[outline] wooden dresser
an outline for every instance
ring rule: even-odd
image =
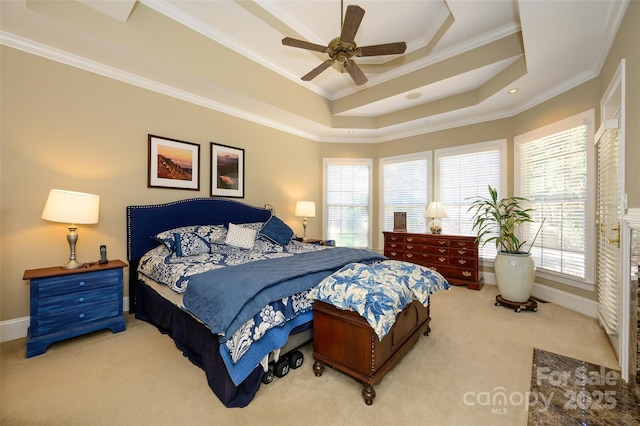
[[[400,260],[409,262],[432,268],[440,273],[453,285],[466,285],[468,289],[480,290],[484,282],[479,266],[478,246],[473,236],[456,236],[450,235],[397,232],[384,232],[384,255],[391,259]]]

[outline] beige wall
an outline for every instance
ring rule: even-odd
[[[69,257],[65,226],[44,221],[40,217],[49,189],[58,188],[95,193],[101,196],[100,224],[79,227],[78,257],[80,261],[97,260],[99,244],[107,244],[110,258],[126,259],[125,235],[125,205],[155,203],[209,194],[209,141],[246,149],[246,175],[245,202],[256,205],[272,204],[279,215],[298,233],[302,233],[300,220],[292,215],[297,199],[322,200],[322,157],[360,157],[377,159],[382,157],[464,144],[507,138],[509,145],[509,182],[512,182],[512,144],[514,136],[590,108],[598,108],[600,99],[621,59],[627,59],[627,93],[626,180],[630,207],[640,208],[640,167],[640,78],[640,25],[640,2],[632,1],[600,77],[590,81],[515,117],[378,144],[320,144],[277,131],[2,46],[1,76],[0,205],[0,321],[29,316],[29,286],[22,278],[23,270],[61,264]],[[201,191],[147,188],[147,137],[149,133],[201,144]],[[320,215],[309,222],[309,236],[320,236],[322,219]],[[374,161],[374,188],[378,188],[377,161]],[[374,215],[374,236],[379,236],[378,217]],[[582,293],[553,283],[545,283],[578,294]]]
[[[261,206],[268,203],[274,206],[278,215],[301,236],[302,230],[301,220],[293,215],[296,200],[307,199],[321,203],[321,183],[322,167],[317,143],[251,123],[165,96],[8,48],[2,47],[1,200],[1,287],[1,321],[29,316],[29,285],[22,278],[24,270],[64,264],[68,258],[67,230],[64,225],[45,221],[40,218],[49,189],[58,188],[93,193],[101,196],[99,225],[79,226],[78,257],[79,261],[93,261],[99,258],[99,245],[107,244],[109,258],[126,260],[125,206],[133,204],[148,204],[209,195],[210,141],[245,149],[245,203]],[[200,144],[201,170],[199,191],[147,188],[148,133]],[[309,222],[308,235],[321,235],[320,216]]]

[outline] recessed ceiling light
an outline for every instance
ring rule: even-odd
[[[406,98],[411,100],[419,98],[421,95],[421,93],[417,92],[413,92],[406,95]]]
[[[507,92],[510,94],[514,94],[518,92],[519,90],[518,88],[515,88],[511,89]]]
[[[349,134],[353,134],[356,132],[353,130],[348,130],[347,133]]]

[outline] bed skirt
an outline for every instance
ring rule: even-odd
[[[205,371],[209,386],[220,400],[227,407],[243,407],[249,404],[259,389],[264,372],[259,365],[239,386],[235,386],[227,371],[219,350],[218,335],[211,333],[209,329],[190,315],[169,302],[148,286],[139,282],[136,287],[137,299],[135,317],[154,325],[164,334],[168,334],[174,341],[176,345],[191,362]]]

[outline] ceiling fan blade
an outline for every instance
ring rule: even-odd
[[[404,53],[406,49],[406,42],[397,42],[395,43],[391,43],[359,47],[356,55],[361,57],[383,55],[400,54]]]
[[[345,42],[353,42],[358,29],[365,13],[365,10],[360,7],[356,5],[349,5],[345,16],[341,34],[339,39]]]
[[[288,37],[282,38],[282,44],[288,46],[305,49],[316,51],[324,53],[327,49],[327,47],[301,40],[295,39]]]
[[[348,60],[344,65],[345,68],[354,81],[357,85],[361,85],[369,81],[365,75],[359,67],[353,60]]]
[[[300,78],[304,81],[310,81],[321,73],[335,62],[335,60],[331,59],[325,61],[311,71],[307,74]]]

